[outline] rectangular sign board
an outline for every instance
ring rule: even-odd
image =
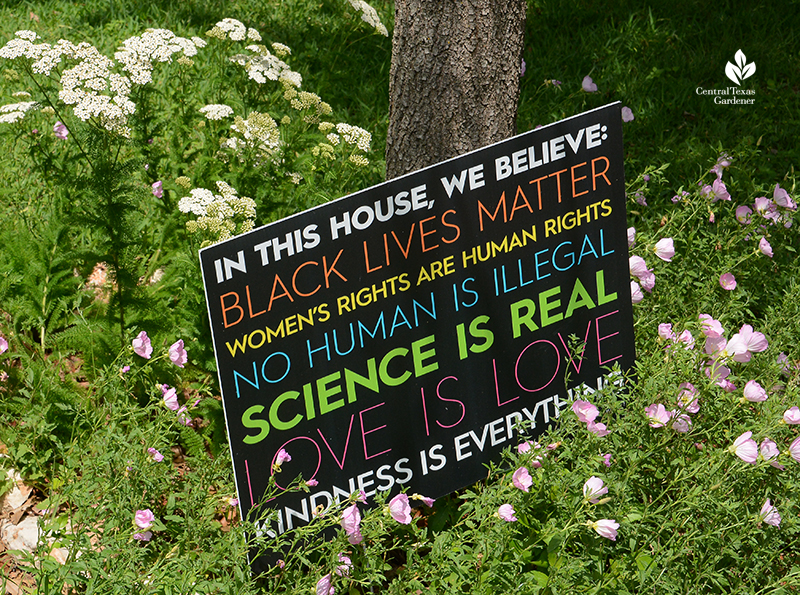
[[[275,477],[282,487],[299,475],[318,484],[307,493],[285,492],[269,503],[278,511],[277,532],[310,522],[314,509],[359,490],[419,493],[434,499],[480,480],[503,448],[517,444],[515,424],[522,421],[539,432],[571,401],[569,389],[583,383],[594,387],[614,363],[627,370],[635,360],[628,260],[620,105],[615,103],[535,130],[317,207],[202,250],[200,256],[242,516],[260,503],[281,448],[292,456]],[[575,336],[586,346],[580,351],[568,337]]]

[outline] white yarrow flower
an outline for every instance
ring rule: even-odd
[[[223,104],[209,104],[199,109],[200,113],[206,116],[207,119],[212,120],[220,120],[233,114],[234,110],[230,106]]]

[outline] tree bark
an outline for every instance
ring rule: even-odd
[[[526,0],[397,0],[390,79],[390,110],[386,152],[387,180],[515,135],[520,72],[524,35]]]

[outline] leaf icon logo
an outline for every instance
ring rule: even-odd
[[[740,85],[743,80],[751,76],[755,73],[756,67],[754,62],[747,64],[746,57],[740,48],[735,55],[736,66],[730,62],[727,62],[725,70],[726,76],[736,84]]]

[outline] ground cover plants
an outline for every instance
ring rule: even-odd
[[[0,440],[1,494],[23,485],[33,491],[17,508],[2,511],[2,536],[30,517],[41,529],[28,552],[0,552],[0,584],[11,593],[575,593],[788,593],[800,586],[798,481],[800,477],[800,275],[796,177],[798,120],[798,29],[787,18],[797,6],[781,1],[754,13],[733,2],[713,9],[671,2],[672,17],[634,2],[601,12],[589,2],[531,2],[519,121],[520,131],[619,99],[624,105],[632,299],[636,304],[637,365],[626,381],[581,394],[543,436],[524,437],[474,486],[435,503],[416,493],[365,503],[359,493],[323,512],[307,527],[274,539],[238,516],[196,252],[200,246],[382,181],[392,5],[344,1],[139,3],[119,2],[33,2],[3,7],[0,132],[4,149],[0,233]],[[740,48],[757,64],[755,106],[719,106],[694,93],[696,87],[726,86],[724,67]],[[261,548],[283,552],[260,577],[251,575],[246,558]]]

